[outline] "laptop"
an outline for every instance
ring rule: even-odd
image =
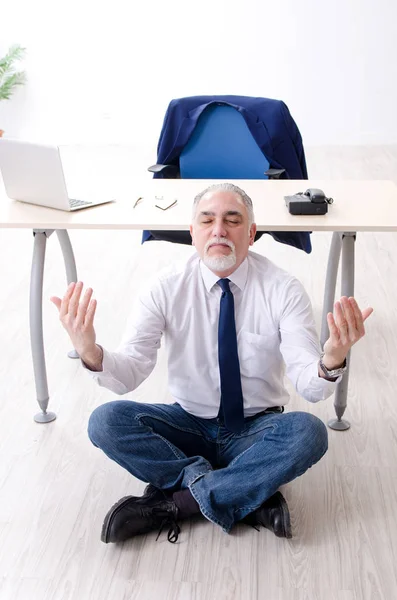
[[[92,200],[87,198],[69,198],[60,153],[58,146],[44,145],[22,141],[2,138],[0,142],[0,168],[7,196],[12,199],[28,203],[66,211],[73,211],[113,201],[115,199],[109,197],[103,198],[93,197]]]

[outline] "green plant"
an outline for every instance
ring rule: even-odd
[[[26,81],[26,74],[22,71],[16,71],[14,65],[15,63],[23,58],[26,50],[19,45],[15,44],[10,47],[7,54],[2,58],[0,58],[0,100],[8,100],[12,94],[16,86],[23,85]]]

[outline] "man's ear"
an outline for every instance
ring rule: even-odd
[[[257,228],[255,223],[253,223],[250,228],[250,234],[249,241],[249,245],[252,246],[255,240],[255,236],[256,234]]]
[[[191,238],[192,236],[192,246],[195,246],[195,244],[193,232],[193,227],[191,224],[189,227]]]

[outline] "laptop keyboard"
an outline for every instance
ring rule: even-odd
[[[73,208],[80,206],[89,205],[93,203],[91,202],[83,201],[76,199],[69,199],[70,207]]]

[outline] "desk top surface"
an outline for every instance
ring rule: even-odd
[[[397,186],[391,181],[376,180],[362,181],[312,180],[308,181],[296,180],[234,180],[235,184],[241,187],[253,200],[256,224],[259,230],[284,231],[397,231]],[[170,180],[152,179],[141,181],[137,180],[119,193],[115,202],[72,212],[67,212],[28,204],[8,199],[4,194],[0,195],[0,228],[63,229],[140,229],[187,230],[191,220],[192,203],[195,195],[212,183],[220,183],[220,180]],[[323,189],[326,195],[335,199],[327,214],[322,216],[292,216],[285,206],[284,196],[304,191],[310,187]],[[177,198],[177,203],[166,211],[156,208],[156,197],[162,197],[170,203]],[[134,209],[138,196],[143,198]]]

